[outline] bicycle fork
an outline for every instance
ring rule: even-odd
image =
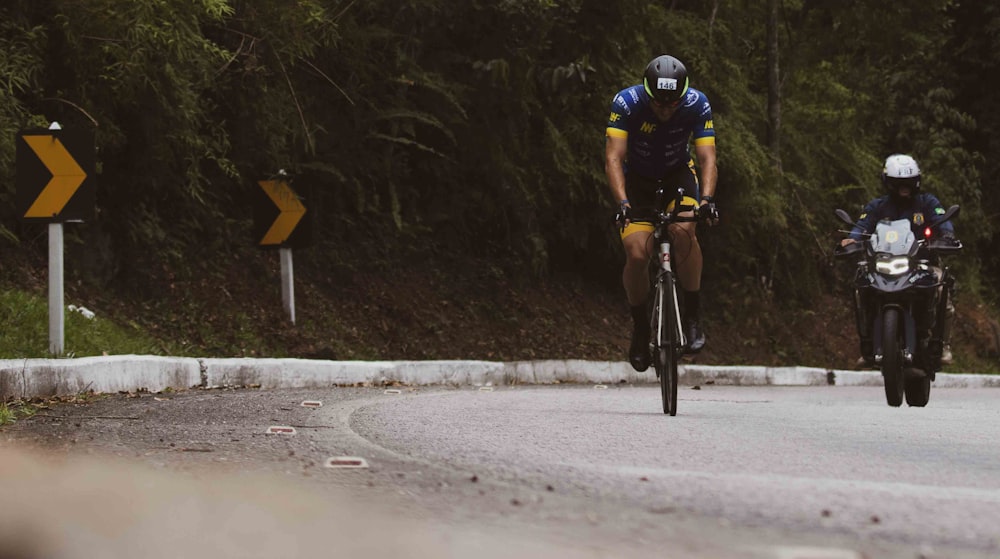
[[[686,346],[687,342],[682,324],[676,285],[673,274],[671,258],[671,246],[669,240],[663,239],[659,246],[660,284],[667,283],[662,287],[669,292],[662,295],[671,297],[674,316],[670,318],[675,321],[674,330],[677,334],[677,340],[671,340],[675,345],[671,350],[678,350]],[[662,339],[665,325],[663,321],[665,317],[660,313],[657,326],[658,337],[662,338],[658,341],[661,346],[665,345],[665,340]],[[669,281],[663,280],[665,276]]]

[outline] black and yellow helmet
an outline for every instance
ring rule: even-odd
[[[681,100],[687,92],[689,85],[687,71],[683,63],[671,55],[661,55],[650,62],[645,69],[643,83],[646,93],[652,99],[661,104],[675,104]]]

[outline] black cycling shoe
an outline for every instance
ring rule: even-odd
[[[686,353],[694,354],[700,352],[703,348],[706,342],[706,337],[700,326],[698,321],[692,320],[687,323],[686,328],[687,346],[684,348]]]
[[[633,330],[632,339],[629,354],[629,361],[632,367],[638,372],[646,371],[649,367],[651,361],[649,351],[649,334],[648,329],[637,327]]]

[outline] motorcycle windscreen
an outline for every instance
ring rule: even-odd
[[[874,253],[883,253],[897,255],[906,255],[916,240],[911,228],[908,220],[885,221],[881,221],[877,225],[874,233],[870,239]]]

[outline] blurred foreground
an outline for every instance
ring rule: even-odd
[[[139,557],[239,558],[327,556],[406,557],[457,557],[552,556],[556,551],[520,541],[504,541],[467,532],[456,535],[447,533],[344,498],[334,498],[334,492],[308,493],[303,487],[257,476],[188,475],[153,470],[146,466],[111,459],[54,457],[48,453],[7,448],[0,449],[0,495],[4,495],[4,506],[0,508],[0,559],[51,559]]]

